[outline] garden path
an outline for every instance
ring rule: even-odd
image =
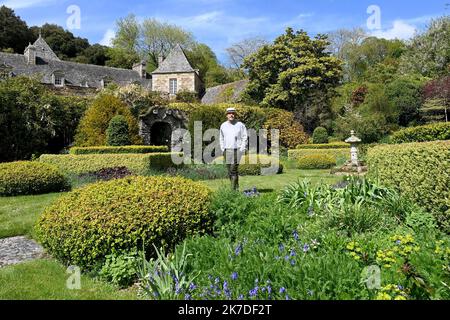
[[[43,248],[38,244],[34,241],[26,237],[21,236],[0,239],[0,268],[9,265],[17,264],[26,261],[41,258],[45,255]]]

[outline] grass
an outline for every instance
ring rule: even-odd
[[[285,169],[283,174],[272,176],[248,176],[240,177],[239,181],[240,185],[240,190],[255,187],[260,191],[265,192],[277,192],[281,190],[286,186],[297,181],[297,180],[308,179],[313,183],[317,183],[321,182],[332,184],[339,181],[341,177],[331,175],[329,170],[309,170],[289,169]],[[223,187],[227,187],[231,184],[228,179],[220,179],[218,180],[206,180],[202,181],[212,189],[217,190]]]
[[[28,196],[4,197],[0,197],[0,238],[12,237],[22,235],[31,235],[32,233],[33,226],[38,217],[46,207],[54,201],[62,193],[53,193],[49,194]]]
[[[0,300],[95,300],[127,300],[136,299],[138,293],[131,289],[127,290],[119,290],[114,286],[104,282],[93,279],[87,276],[81,276],[81,289],[77,289],[71,290],[66,287],[66,282],[70,275],[66,273],[66,269],[57,262],[53,260],[42,259],[6,267],[0,269]]]

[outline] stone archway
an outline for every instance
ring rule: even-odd
[[[186,114],[180,110],[172,109],[162,106],[153,106],[146,113],[140,116],[139,126],[140,128],[140,134],[143,138],[145,145],[168,145],[170,150],[176,150],[179,142],[175,141],[172,141],[172,133],[178,129],[186,129],[188,120]]]
[[[150,127],[151,143],[154,145],[162,146],[165,145],[171,148],[171,144],[172,130],[171,125],[167,122],[160,121],[158,122],[154,122],[151,128]]]

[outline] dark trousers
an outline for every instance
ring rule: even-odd
[[[239,188],[239,173],[238,169],[240,160],[242,155],[239,149],[226,149],[224,153],[224,160],[228,170],[228,174],[231,184],[232,189],[234,190],[238,190]]]

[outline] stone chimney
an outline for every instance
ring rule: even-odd
[[[27,47],[24,52],[24,55],[26,59],[28,65],[36,65],[36,47],[32,45],[31,46],[31,42]]]
[[[147,78],[147,74],[146,69],[147,63],[145,61],[141,61],[133,65],[133,70],[139,73],[140,77],[143,78]]]

